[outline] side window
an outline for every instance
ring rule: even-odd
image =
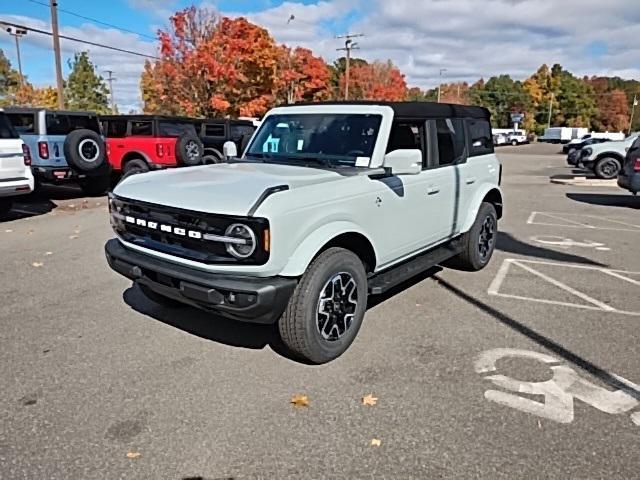
[[[205,124],[205,136],[212,137],[224,137],[225,135],[225,128],[223,124]]]
[[[127,122],[120,120],[108,120],[105,131],[107,137],[116,138],[123,138],[126,136],[126,132]]]
[[[152,121],[131,121],[131,136],[152,136]]]
[[[69,123],[69,119],[67,115],[50,114],[46,114],[46,135],[66,135],[70,132],[71,128]]]
[[[494,149],[492,139],[491,128],[490,124],[487,120],[475,119],[467,119],[467,123],[469,131],[469,156],[478,156],[493,153]]]
[[[395,150],[404,149],[417,149],[421,150],[423,157],[423,165],[426,165],[426,149],[425,122],[421,121],[398,121],[393,123],[386,152],[388,153]]]
[[[35,134],[35,118],[34,114],[26,113],[6,113],[9,119],[19,134]]]
[[[438,162],[439,166],[451,165],[459,162],[464,159],[465,149],[465,142],[464,125],[462,119],[438,119],[435,121],[438,146]]]
[[[230,136],[232,140],[237,141],[241,140],[244,137],[248,139],[252,136],[255,129],[253,126],[245,125],[230,125]]]

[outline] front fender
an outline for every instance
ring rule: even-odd
[[[352,222],[346,221],[337,221],[322,226],[309,235],[308,234],[291,255],[288,262],[279,275],[289,277],[298,277],[304,274],[308,266],[315,257],[325,245],[338,236],[347,233],[357,233],[362,235],[369,240],[375,251],[375,245],[363,230],[359,226]]]
[[[504,197],[500,188],[493,184],[485,183],[481,188],[477,189],[475,194],[471,201],[470,201],[466,216],[461,226],[460,232],[464,233],[470,230],[477,216],[480,206],[486,197],[492,190],[496,190],[499,193],[501,201]]]

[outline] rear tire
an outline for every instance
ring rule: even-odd
[[[122,177],[120,181],[133,175],[147,172],[150,170],[148,164],[142,159],[134,158],[136,159],[129,160],[125,165],[123,169],[123,173]]]
[[[512,146],[516,146],[518,145],[518,141],[517,140],[513,140],[511,143]]]
[[[90,197],[101,196],[105,195],[108,191],[110,187],[111,181],[111,176],[101,176],[99,177],[88,177],[83,179],[79,181],[79,185],[85,195]]]
[[[601,179],[612,179],[617,177],[621,169],[621,163],[618,159],[611,157],[606,157],[597,161],[594,166],[593,170],[596,176]]]
[[[202,159],[202,163],[206,165],[224,163],[224,160],[216,154],[205,154]]]
[[[194,166],[202,164],[203,162],[204,147],[202,141],[194,134],[186,134],[177,138],[175,149],[176,155],[182,166]]]
[[[368,291],[366,271],[362,262],[353,252],[342,248],[330,248],[319,255],[309,266],[297,286],[284,313],[278,322],[280,337],[289,349],[296,355],[314,364],[322,364],[337,358],[348,349],[358,333],[366,311]]]
[[[162,306],[170,308],[177,308],[183,306],[183,304],[176,300],[169,298],[157,293],[148,287],[140,283],[136,283],[140,290],[146,298],[155,303]]]
[[[493,205],[487,202],[482,202],[475,221],[470,230],[464,234],[461,239],[463,246],[462,252],[452,259],[451,266],[455,268],[467,271],[478,271],[483,269],[489,262],[494,252],[498,234],[496,209]]]
[[[10,212],[12,208],[14,202],[10,199],[4,198],[5,199],[0,199],[0,215],[4,215]]]

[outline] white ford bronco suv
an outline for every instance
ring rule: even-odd
[[[502,216],[501,165],[494,154],[489,113],[483,108],[444,104],[412,103],[351,102],[286,106],[270,110],[240,158],[230,158],[228,163],[154,172],[133,176],[121,182],[109,198],[111,221],[117,237],[104,246],[110,268],[134,281],[148,298],[163,305],[189,304],[236,320],[277,324],[282,339],[294,354],[312,363],[325,363],[341,355],[353,341],[364,319],[368,295],[380,294],[449,259],[466,270],[481,270],[490,261],[497,238],[497,220]]]

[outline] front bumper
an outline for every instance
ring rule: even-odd
[[[271,324],[278,320],[284,311],[297,284],[297,279],[281,277],[254,277],[232,276],[225,274],[211,274],[192,268],[162,260],[125,248],[116,238],[106,242],[105,251],[108,263],[113,270],[134,281],[143,284],[157,293],[195,307],[214,312],[228,318],[252,323]]]

